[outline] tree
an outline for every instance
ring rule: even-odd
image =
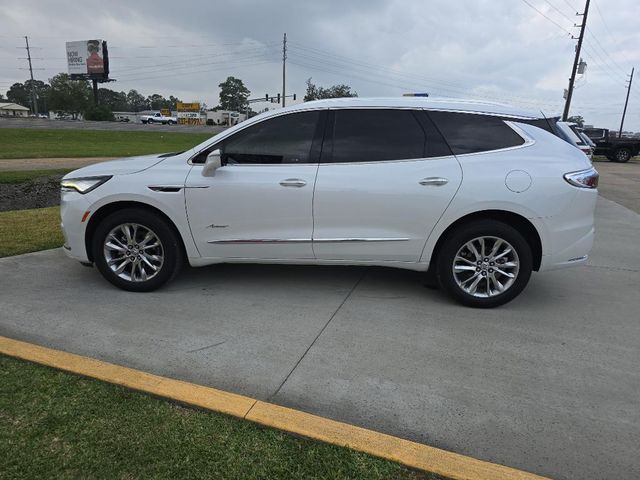
[[[224,82],[219,84],[220,92],[219,96],[220,100],[220,108],[223,110],[227,110],[239,112],[245,110],[250,92],[241,80],[230,75]]]
[[[178,102],[182,102],[180,99],[171,95],[169,96],[170,106],[169,108],[172,110],[176,110],[177,108],[177,104]]]
[[[84,112],[84,120],[103,121],[111,121],[116,120],[110,107],[106,105],[91,105]]]
[[[28,79],[23,83],[14,83],[7,92],[7,97],[10,102],[16,103],[25,106],[31,107],[32,103],[32,87],[35,93],[37,105],[36,105],[38,112],[45,112],[48,101],[50,86],[45,82],[38,80],[33,80]]]
[[[91,88],[88,81],[80,80],[71,80],[68,74],[61,73],[56,75],[49,80],[50,85],[49,98],[49,109],[56,111],[60,111],[71,115],[76,119],[78,114],[85,111],[92,103],[92,98]]]
[[[152,110],[170,109],[172,108],[170,100],[165,98],[159,94],[153,94],[147,97],[147,102]]]
[[[150,107],[145,97],[138,92],[134,88],[127,93],[127,99],[128,109],[134,112],[136,112],[149,109]]]
[[[331,98],[358,97],[357,92],[351,91],[351,87],[345,84],[338,84],[326,88],[322,87],[319,87],[312,83],[312,78],[309,78],[306,82],[307,88],[304,100],[305,102],[314,100]]]
[[[567,119],[567,122],[574,123],[575,123],[581,128],[585,127],[584,126],[584,118],[581,116],[572,116]]]
[[[127,101],[127,97],[126,93],[122,91],[118,92],[107,88],[99,88],[98,93],[98,104],[106,106],[112,111],[128,111],[129,107]]]

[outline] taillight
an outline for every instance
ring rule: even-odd
[[[566,173],[563,178],[570,184],[577,187],[584,188],[595,189],[598,185],[599,175],[596,169],[592,167],[588,169],[575,172]]]

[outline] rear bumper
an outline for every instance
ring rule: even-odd
[[[597,199],[597,190],[580,189],[574,200],[568,208],[560,214],[552,217],[545,218],[543,222],[546,228],[546,237],[543,242],[543,253],[540,271],[550,270],[584,264],[588,261],[588,256],[593,246],[595,229],[594,228],[594,212]]]

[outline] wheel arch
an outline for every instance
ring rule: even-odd
[[[540,267],[542,259],[542,241],[539,233],[535,226],[525,217],[516,213],[504,210],[490,210],[475,211],[458,219],[449,225],[442,233],[439,237],[435,245],[431,254],[429,265],[430,271],[435,265],[435,261],[439,252],[446,240],[454,230],[465,224],[478,220],[493,220],[500,221],[515,228],[524,236],[532,251],[533,259],[533,270],[538,271]]]
[[[93,263],[93,251],[92,247],[93,239],[96,230],[101,221],[114,212],[129,208],[134,208],[143,209],[155,213],[166,221],[170,228],[172,228],[180,241],[182,255],[186,260],[187,256],[185,242],[178,228],[172,219],[158,208],[143,202],[135,201],[117,201],[103,205],[91,215],[85,231],[85,247],[89,261]]]

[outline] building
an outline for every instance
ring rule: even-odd
[[[26,117],[28,117],[30,109],[16,103],[6,102],[0,102],[0,116]]]
[[[229,126],[233,126],[242,121],[246,120],[246,114],[232,111],[222,110],[215,111],[206,111],[206,119],[212,121],[214,125]]]

